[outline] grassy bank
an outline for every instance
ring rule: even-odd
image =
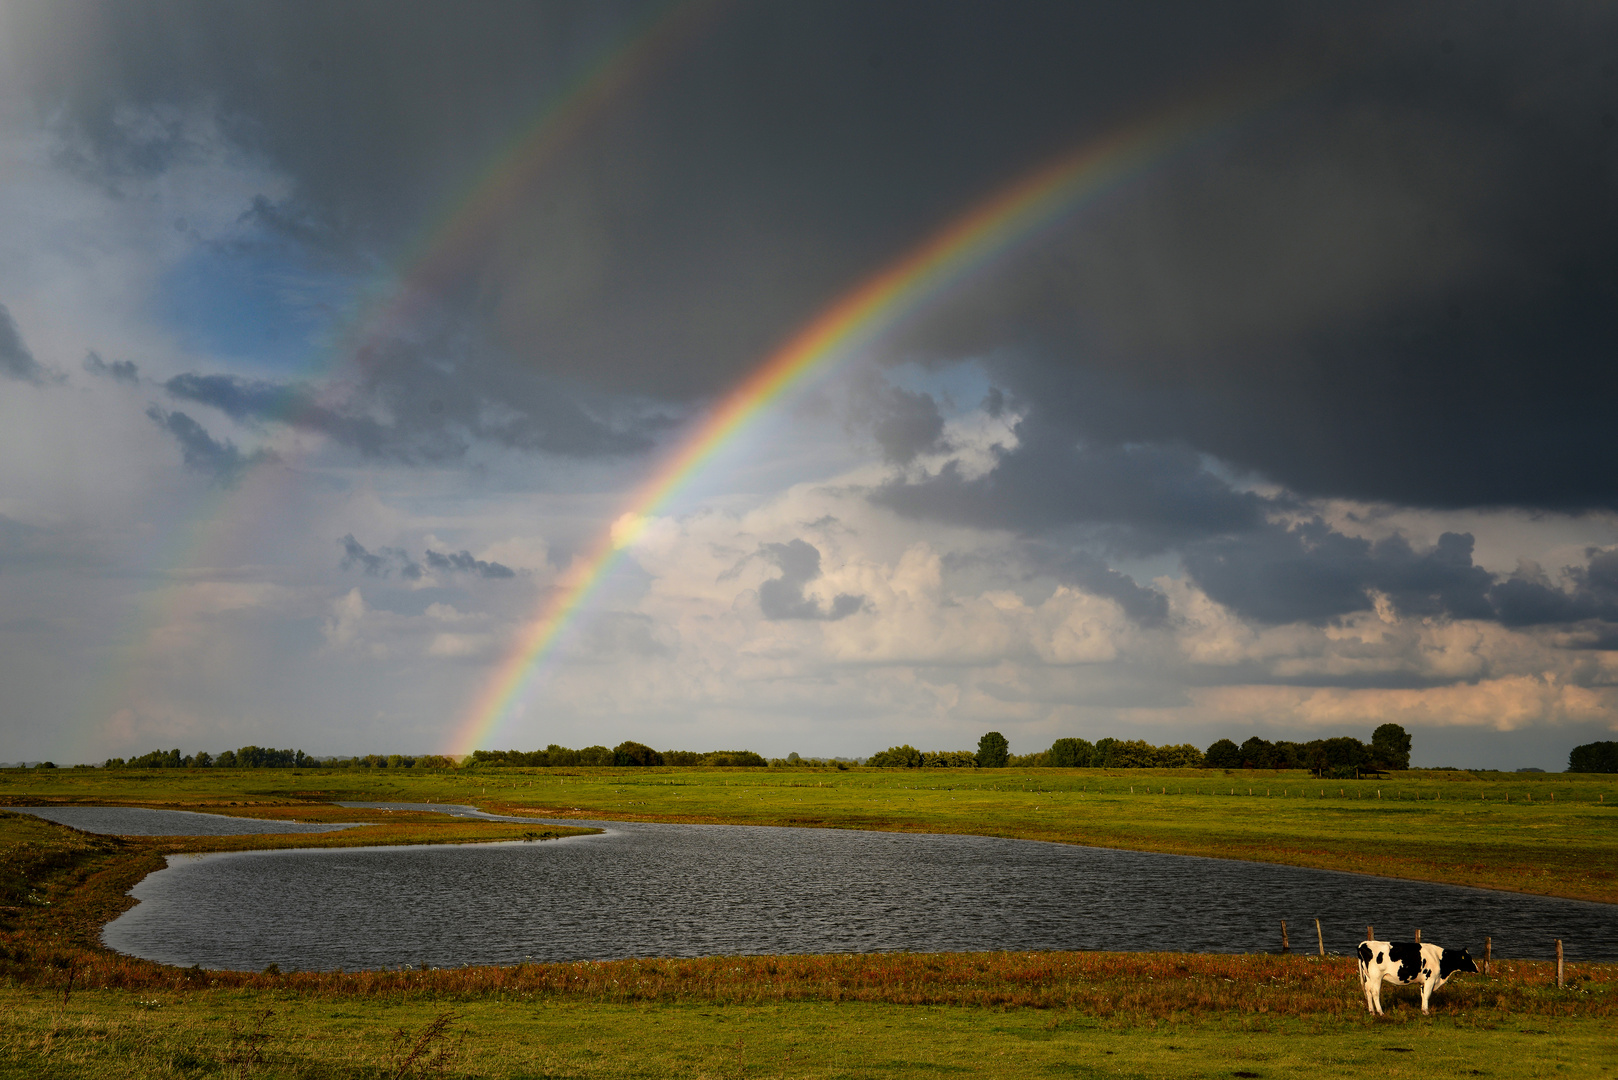
[[[536,816],[828,827],[989,835],[1308,866],[1618,903],[1618,777],[1413,771],[1380,779],[1318,781],[1303,773],[1190,770],[550,769],[495,768],[436,772],[412,770],[0,770],[0,805],[34,802],[112,802],[306,818],[330,812],[318,804],[335,799],[455,802]]]

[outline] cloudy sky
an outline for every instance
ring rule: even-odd
[[[580,580],[592,549],[727,391],[838,300],[1049,162],[1124,139],[1168,110],[1200,116],[1192,128],[825,361],[694,470],[590,595],[481,746],[613,743],[865,756],[890,744],[967,749],[992,728],[1025,753],[1066,735],[1180,741],[1358,735],[1391,720],[1413,731],[1416,764],[1563,769],[1569,747],[1618,731],[1618,14],[1589,4],[816,3],[346,3],[0,1],[0,760],[88,761],[161,747],[296,746],[314,754],[447,751],[541,611]]]

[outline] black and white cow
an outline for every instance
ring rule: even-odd
[[[1382,1015],[1380,995],[1383,980],[1391,980],[1401,984],[1421,983],[1421,1005],[1423,1014],[1428,1014],[1430,996],[1457,972],[1478,972],[1478,968],[1466,950],[1445,949],[1428,943],[1365,940],[1358,945],[1359,968],[1368,1012]]]

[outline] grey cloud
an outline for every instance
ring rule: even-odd
[[[1416,553],[1406,539],[1397,536],[1374,543],[1337,532],[1318,518],[1291,526],[1271,525],[1247,535],[1206,540],[1188,547],[1182,557],[1188,573],[1209,596],[1244,617],[1266,623],[1319,622],[1371,608],[1373,590],[1387,595],[1401,615],[1491,619],[1497,614],[1489,599],[1493,576],[1472,563],[1473,538],[1467,534],[1445,533],[1430,552]]]
[[[184,463],[187,467],[209,474],[218,482],[227,486],[234,483],[248,467],[277,459],[274,453],[264,448],[245,455],[229,440],[215,440],[202,425],[183,412],[166,412],[153,404],[145,413],[152,421],[175,437],[180,446]]]
[[[1168,618],[1168,598],[1153,588],[1142,586],[1130,576],[1111,568],[1101,558],[1083,551],[1068,552],[1053,556],[1036,550],[1034,562],[1043,570],[1055,573],[1060,580],[1085,592],[1115,601],[1134,622],[1147,627],[1162,625]]]
[[[117,382],[133,385],[139,382],[138,366],[135,362],[126,360],[113,361],[109,365],[96,351],[92,350],[87,353],[83,363],[84,369],[91,374],[112,379]]]
[[[83,530],[64,526],[40,527],[0,513],[0,572],[68,567],[82,569],[104,564],[104,556],[99,555]]]
[[[278,422],[330,436],[336,441],[367,456],[388,456],[409,460],[423,459],[433,461],[459,456],[466,444],[452,438],[431,437],[434,433],[424,433],[420,439],[398,438],[399,433],[367,416],[339,412],[319,403],[313,386],[278,383],[223,374],[204,375],[189,373],[173,377],[163,386],[171,396],[216,408],[235,419],[260,423]]]
[[[426,562],[430,568],[439,570],[469,572],[486,579],[504,579],[516,577],[514,570],[499,563],[477,560],[467,551],[443,554],[427,549],[426,554]]]
[[[359,568],[368,576],[386,578],[396,569],[405,580],[419,580],[423,575],[423,568],[404,550],[390,547],[381,547],[374,554],[356,540],[352,534],[347,534],[338,542],[343,546],[344,554],[339,566],[344,570]]]
[[[15,321],[7,308],[0,303],[0,372],[10,378],[42,386],[47,380],[47,372],[36,360],[25,344]]]
[[[920,453],[941,448],[944,423],[936,401],[930,394],[910,392],[899,388],[884,385],[875,404],[877,412],[873,422],[873,433],[888,462],[904,464],[910,462]]]
[[[953,460],[935,476],[915,481],[897,478],[871,492],[873,501],[909,516],[1025,533],[1076,525],[1109,529],[1116,547],[1151,552],[1186,540],[1257,528],[1274,504],[1260,496],[1236,490],[1210,471],[1201,457],[1182,447],[1143,444],[1120,446],[1077,444],[1063,431],[1033,415],[1018,424],[1018,446],[1001,453],[993,469],[970,480]]]
[[[339,542],[345,551],[339,567],[345,570],[359,569],[369,576],[386,578],[396,570],[407,580],[420,580],[425,572],[422,564],[417,562],[403,549],[383,546],[373,553],[358,542],[352,534],[347,534]],[[475,559],[468,551],[440,553],[427,548],[425,555],[426,569],[445,572],[464,572],[486,579],[510,579],[516,576],[515,571],[500,563]]]
[[[1504,625],[1515,627],[1578,623],[1592,620],[1607,623],[1618,623],[1618,549],[1591,548],[1586,553],[1588,561],[1585,567],[1569,568],[1564,572],[1571,588],[1559,588],[1541,575],[1532,576],[1517,574],[1497,584],[1490,592]],[[1601,631],[1602,638],[1610,637],[1610,631]]]
[[[760,554],[776,564],[782,571],[781,576],[764,582],[759,587],[760,609],[768,620],[798,619],[835,621],[856,613],[864,607],[864,596],[840,594],[835,597],[829,610],[804,594],[805,586],[819,577],[821,556],[819,550],[801,539],[794,539],[785,544],[773,543],[761,545]]]
[[[344,248],[340,231],[330,222],[323,219],[315,208],[291,199],[283,199],[277,203],[260,194],[254,197],[238,219],[240,223],[251,223],[270,235],[297,245],[305,250],[340,256],[346,262],[350,253]]]
[[[174,397],[210,405],[239,420],[284,424],[322,434],[366,456],[388,458],[408,463],[453,461],[464,456],[473,437],[513,448],[579,456],[613,455],[642,450],[651,445],[648,435],[671,423],[665,415],[636,416],[636,426],[607,424],[587,414],[578,402],[562,391],[548,396],[538,381],[513,371],[484,381],[463,377],[452,365],[436,362],[419,348],[395,344],[379,346],[366,357],[367,376],[354,401],[345,407],[325,404],[313,385],[265,381],[226,374],[184,374],[171,378],[164,387]],[[369,414],[368,403],[391,417],[386,423]]]

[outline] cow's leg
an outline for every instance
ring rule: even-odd
[[[1369,988],[1369,998],[1374,1007],[1375,1014],[1379,1016],[1384,1015],[1380,999],[1383,980],[1381,971],[1374,973]]]
[[[1421,987],[1421,1001],[1422,1013],[1426,1016],[1429,1012],[1429,1001],[1435,986],[1435,978],[1430,975],[1423,979]]]
[[[1368,1013],[1375,1014],[1375,1009],[1373,1005],[1373,995],[1370,974],[1363,962],[1361,966],[1362,989]]]

